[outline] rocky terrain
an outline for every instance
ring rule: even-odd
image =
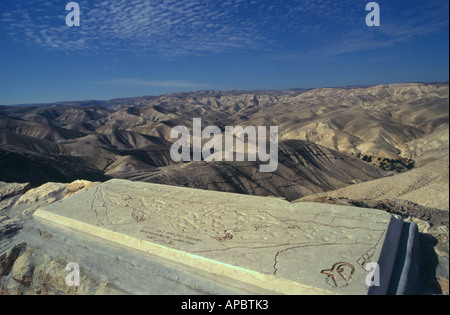
[[[45,295],[74,294],[115,294],[120,292],[92,276],[88,272],[83,271],[82,285],[78,287],[68,287],[65,282],[66,273],[65,268],[68,262],[63,257],[51,258],[45,253],[37,249],[31,248],[21,239],[24,225],[29,220],[36,209],[43,205],[54,202],[97,184],[86,181],[76,181],[70,184],[54,183],[48,183],[38,188],[30,189],[30,185],[18,184],[7,184],[0,181],[0,236],[0,295],[18,295],[25,294],[30,295],[41,294]]]
[[[94,278],[85,281],[89,287],[80,287],[77,292],[69,292],[56,281],[57,266],[63,266],[64,258],[55,260],[21,242],[22,227],[37,208],[110,178],[118,178],[255,195],[281,197],[294,202],[310,201],[367,207],[402,215],[418,224],[425,258],[423,262],[425,294],[448,294],[449,130],[449,84],[418,84],[414,83],[368,87],[307,90],[232,92],[207,91],[104,101],[91,101],[25,106],[0,106],[0,182],[0,293],[12,294],[115,293],[115,289]],[[200,162],[176,163],[171,160],[169,150],[175,139],[170,138],[171,128],[180,125],[192,128],[192,118],[202,117],[202,126],[217,125],[223,130],[225,126],[279,126],[279,166],[275,173],[259,173],[259,162]]]

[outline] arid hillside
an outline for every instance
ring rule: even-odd
[[[0,107],[0,180],[11,182],[31,182],[34,186],[50,181],[68,182],[81,178],[97,181],[113,177],[249,194],[281,196],[291,200],[381,178],[422,166],[448,156],[448,129],[449,123],[448,84],[399,84],[359,88],[335,88],[312,90],[229,92],[206,91],[103,101],[70,102],[59,104],[43,104],[32,106]],[[279,164],[276,172],[264,175],[258,171],[259,162],[202,162],[174,163],[170,156],[170,147],[175,140],[169,137],[174,126],[185,126],[192,130],[193,118],[202,118],[202,128],[212,125],[224,130],[225,126],[279,126]]]

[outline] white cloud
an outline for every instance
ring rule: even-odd
[[[425,2],[419,10],[405,11],[398,17],[390,11],[391,20],[387,20],[383,10],[382,22],[383,26],[375,36],[367,32],[360,38],[359,24],[364,23],[365,11],[365,3],[360,0],[316,0],[312,1],[296,0],[271,1],[263,0],[125,0],[103,1],[78,0],[81,11],[81,27],[68,28],[65,24],[65,17],[68,12],[60,2],[41,0],[15,0],[10,6],[16,7],[0,13],[0,30],[18,40],[50,49],[90,52],[119,51],[150,54],[168,57],[183,55],[199,55],[224,52],[238,52],[252,50],[263,50],[265,54],[291,55],[295,53],[286,49],[282,38],[284,34],[292,34],[316,42],[312,47],[305,47],[312,55],[318,50],[324,51],[328,54],[338,54],[361,49],[371,49],[397,43],[415,34],[426,34],[448,26],[448,0],[435,0],[431,2]],[[381,34],[385,36],[381,41],[377,36]],[[389,5],[386,1],[382,9]]]

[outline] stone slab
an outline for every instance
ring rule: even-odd
[[[365,281],[368,273],[365,269],[366,263],[379,262],[384,287],[388,287],[394,265],[403,222],[397,218],[378,210],[311,203],[290,203],[282,199],[215,192],[114,179],[65,199],[37,210],[34,215],[37,219],[78,233],[164,259],[208,277],[212,275],[229,283],[243,283],[266,292],[285,294],[366,294],[370,291]]]

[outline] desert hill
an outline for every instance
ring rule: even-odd
[[[141,164],[141,169],[130,169],[135,162],[122,162],[119,169],[116,165],[109,168],[106,174],[115,177],[164,184],[200,188],[198,189],[214,190],[264,196],[277,196],[292,200],[321,191],[333,190],[333,187],[343,187],[357,182],[366,181],[388,175],[387,172],[349,156],[306,141],[291,140],[280,143],[279,148],[279,167],[274,173],[260,173],[259,168],[259,162],[193,162],[181,164],[176,164],[152,170]]]
[[[0,165],[2,169],[0,180],[12,182],[25,180],[27,176],[35,178],[36,185],[48,181],[70,181],[80,178],[94,180],[115,177],[245,193],[280,196],[292,200],[313,194],[342,188],[355,183],[382,178],[397,170],[406,170],[444,158],[448,147],[449,84],[430,84],[412,83],[367,87],[318,89],[314,90],[260,91],[232,91],[228,92],[206,91],[103,101],[68,102],[44,105],[0,107]],[[177,139],[170,139],[170,132],[174,126],[182,125],[192,128],[192,118],[201,118],[203,127],[214,125],[224,130],[224,126],[279,126],[280,147],[280,164],[276,174],[258,174],[256,163],[174,163],[169,156],[170,145]],[[46,177],[40,169],[45,169]],[[46,180],[38,181],[41,176]]]

